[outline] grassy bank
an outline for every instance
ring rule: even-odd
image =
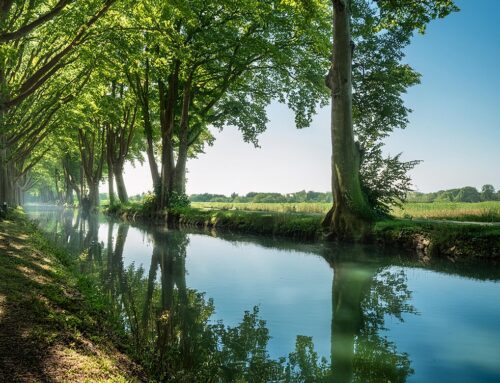
[[[489,226],[458,224],[438,222],[417,222],[410,220],[397,219],[378,222],[373,229],[373,237],[375,241],[384,245],[395,245],[415,250],[423,257],[446,257],[452,260],[473,258],[495,260],[500,260],[500,226]]]
[[[90,281],[72,272],[72,260],[66,252],[54,246],[30,223],[22,216],[22,212],[17,211],[10,214],[6,220],[0,221],[0,382],[34,381],[69,382],[137,382],[143,380],[141,371],[121,350],[121,337],[107,316],[105,308],[106,303]]]
[[[402,247],[417,251],[421,256],[430,257],[469,258],[500,259],[500,226],[488,226],[456,223],[415,221],[410,219],[395,219],[378,222],[374,225],[370,241],[386,245]],[[321,224],[323,216],[318,214],[296,213],[259,212],[238,210],[213,210],[190,208],[178,210],[169,217],[175,222],[185,226],[221,229],[256,234],[278,236],[307,240],[319,240],[323,238]],[[130,205],[122,209],[116,207],[112,214],[125,219],[149,222],[153,221],[166,222],[166,215],[151,215],[139,205]]]
[[[222,228],[226,230],[258,234],[279,236],[307,240],[314,240],[321,237],[321,224],[322,216],[318,215],[302,214],[259,212],[254,212],[234,210],[211,210],[191,208],[181,208],[170,214],[176,224],[183,226],[213,228]],[[129,204],[125,206],[115,206],[111,209],[104,210],[107,214],[132,221],[165,223],[167,219],[167,214],[151,213],[151,210],[139,204]]]
[[[500,222],[500,201],[493,202],[481,202],[475,203],[455,202],[409,203],[405,203],[402,208],[394,208],[392,212],[396,218],[402,218],[424,219],[443,220],[469,221],[478,222]],[[206,202],[195,202],[191,204],[195,208],[207,210],[228,210],[279,213],[325,214],[331,208],[331,204],[327,203],[232,203]]]
[[[315,216],[304,214],[254,212],[236,211],[210,211],[195,209],[182,209],[177,212],[178,216],[178,221],[181,225],[211,227],[265,235],[281,236],[299,239],[313,240],[321,237],[321,224],[322,216]]]

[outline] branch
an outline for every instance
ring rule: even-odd
[[[52,19],[60,13],[72,0],[60,0],[54,7],[52,10],[42,15],[37,19],[30,23],[23,26],[14,32],[6,33],[0,35],[0,43],[6,43],[13,40],[17,40],[21,38],[26,35],[39,26],[48,21]]]

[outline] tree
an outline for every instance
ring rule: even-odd
[[[415,29],[424,30],[426,23],[437,17],[443,17],[457,8],[449,0],[428,0],[416,2],[380,0],[373,4],[367,0],[332,0],[333,12],[333,50],[331,58],[331,68],[325,82],[331,91],[332,107],[331,135],[332,139],[332,188],[335,204],[323,222],[331,237],[346,238],[360,238],[367,234],[370,224],[375,218],[374,210],[363,187],[360,172],[362,164],[363,151],[361,145],[355,141],[353,118],[353,71],[352,67],[356,36],[352,36],[351,14],[353,9],[378,10],[367,15],[373,21],[364,25],[368,36],[394,32],[395,42],[399,43],[408,41]],[[397,50],[387,53],[392,60],[400,61],[402,54]],[[384,127],[384,119],[376,121]],[[388,117],[392,116],[389,110]]]
[[[455,200],[459,202],[480,202],[481,198],[480,194],[475,187],[472,187],[469,186],[461,188]]]
[[[71,98],[73,93],[64,91],[64,86],[58,90],[53,88],[51,83],[60,81],[55,74],[65,77],[68,85],[82,78],[83,72],[75,69],[74,65],[78,58],[77,51],[87,42],[93,31],[95,25],[113,4],[114,0],[96,1],[82,1],[75,4],[66,0],[41,2],[37,1],[24,2],[20,1],[6,0],[1,2],[0,17],[0,200],[13,204],[19,203],[19,181],[26,178],[28,170],[42,157],[34,157],[32,162],[27,160],[31,152],[47,135],[57,109]],[[67,75],[72,72],[73,77]],[[26,140],[20,144],[21,139]]]
[[[111,94],[111,103],[114,108],[113,117],[106,125],[106,139],[108,172],[108,179],[110,202],[112,205],[114,201],[113,180],[113,175],[116,181],[118,196],[122,204],[128,202],[128,197],[123,177],[123,170],[125,161],[129,158],[129,152],[134,136],[136,123],[137,109],[137,105],[134,98],[125,89],[125,83],[117,84],[113,82]],[[117,91],[116,87],[120,88]]]
[[[328,27],[326,8],[315,2],[307,10],[292,2],[273,1],[269,2],[227,1],[221,2],[193,1],[187,4],[144,1],[132,16],[133,25],[142,31],[142,42],[132,46],[139,51],[135,64],[130,67],[130,84],[136,93],[141,105],[147,144],[147,151],[154,184],[158,194],[158,209],[167,208],[171,192],[184,194],[187,158],[197,154],[211,138],[208,127],[222,128],[229,125],[239,127],[245,140],[257,144],[257,135],[265,129],[267,121],[265,107],[274,99],[285,102],[296,112],[296,124],[301,128],[309,123],[317,102],[325,93],[321,85],[326,60]],[[157,136],[159,143],[160,166],[156,163],[154,143]],[[150,13],[156,14],[155,18],[148,17]],[[159,125],[155,135],[155,122]]]
[[[487,184],[485,185],[483,185],[481,191],[481,199],[484,201],[491,201],[495,200],[495,190],[493,186],[494,185]]]

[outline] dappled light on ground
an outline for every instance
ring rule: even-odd
[[[92,341],[84,332],[92,333],[93,329],[84,330],[82,324],[88,314],[83,310],[81,295],[77,293],[66,271],[51,253],[43,254],[37,246],[43,245],[43,251],[51,251],[30,225],[3,221],[0,225],[0,287],[0,382],[7,382],[105,382],[139,381],[130,372],[137,368],[123,355],[105,341],[97,341],[95,335]]]

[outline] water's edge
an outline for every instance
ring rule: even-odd
[[[371,235],[365,239],[365,243],[374,244],[386,248],[404,249],[413,252],[415,256],[426,262],[433,258],[443,258],[452,262],[464,260],[477,259],[495,262],[500,259],[500,227],[494,226],[469,225],[440,222],[427,222],[395,219],[378,222],[374,225]],[[187,209],[175,214],[146,214],[137,210],[123,210],[103,211],[110,217],[128,222],[137,222],[145,224],[166,225],[173,227],[180,227],[223,230],[267,236],[272,236],[297,239],[312,242],[326,242],[321,229],[321,217],[303,214],[269,214],[240,211],[203,211],[195,209]]]

